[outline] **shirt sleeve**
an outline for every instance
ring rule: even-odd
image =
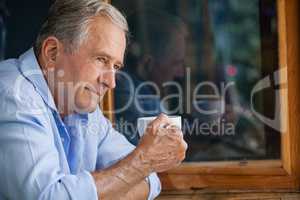
[[[147,178],[147,181],[149,185],[150,190],[149,191],[148,200],[152,200],[154,199],[160,194],[161,190],[161,184],[159,179],[156,173],[154,173],[150,174]]]
[[[114,129],[109,121],[100,112],[101,118],[101,129],[102,133],[99,134],[105,134],[104,138],[100,142],[98,148],[97,165],[96,169],[103,169],[108,167],[114,164],[120,160],[125,157],[135,149],[135,146],[130,143],[124,136]],[[149,191],[148,199],[151,200],[158,196],[161,190],[161,184],[159,179],[156,173],[152,173],[146,179],[149,185]]]
[[[38,103],[36,100],[29,102],[30,94],[27,98],[19,100],[7,92],[1,94],[0,101],[0,169],[1,173],[0,184],[0,194],[2,194],[4,199],[22,199],[27,200],[38,199],[42,200],[51,199],[62,199],[66,200],[70,199],[74,200],[89,199],[94,200],[98,199],[95,183],[90,173],[83,171],[75,175],[68,174],[63,171],[60,166],[61,161],[56,147],[55,138],[51,129],[50,123],[45,110],[40,110],[37,113],[32,102]]]

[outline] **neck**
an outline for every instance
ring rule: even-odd
[[[42,71],[44,78],[47,83],[49,89],[53,98],[55,105],[62,119],[68,115],[72,114],[72,110],[71,112],[68,107],[68,103],[67,99],[69,98],[60,99],[57,97],[59,93],[56,86],[56,79],[55,70],[51,69],[48,68],[46,62],[41,55],[36,55],[38,63]],[[60,104],[63,103],[62,105]]]

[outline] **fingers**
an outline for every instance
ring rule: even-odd
[[[149,123],[147,127],[148,131],[146,132],[149,132],[153,134],[154,134],[158,131],[159,127],[163,124],[167,124],[169,119],[168,120],[168,116],[162,113],[157,117],[157,118],[150,123]]]
[[[151,122],[147,128],[147,133],[150,134],[145,134],[143,138],[144,143],[143,147],[147,153],[147,160],[150,162],[153,169],[155,172],[164,171],[170,169],[179,165],[185,158],[187,148],[187,144],[183,138],[183,134],[180,128],[173,124],[166,114],[160,114],[156,119]],[[139,146],[141,148],[141,142]]]
[[[185,153],[188,148],[188,145],[183,139],[182,141],[182,145],[184,149]]]
[[[173,124],[173,123],[167,115],[163,113],[161,113],[158,117],[149,124],[148,128],[152,128],[152,129],[154,132],[159,134],[162,135],[173,133],[175,133],[181,136],[183,136],[182,132],[181,132],[180,128]],[[168,131],[166,130],[171,130],[173,131]]]
[[[167,115],[163,113],[161,113],[155,120],[154,119],[152,123],[155,124],[163,124],[170,121],[169,120],[169,119]]]
[[[165,130],[163,131],[170,137],[175,137],[181,139],[183,139],[183,134],[181,130],[182,129],[180,129],[176,126],[170,126],[170,128],[168,128]]]
[[[160,122],[164,122],[164,121],[169,119],[167,115],[163,113],[161,113],[154,121]]]
[[[182,131],[178,128],[176,127],[173,127],[175,128],[167,129],[160,130],[159,135],[162,136],[162,140],[166,139],[170,142],[165,143],[171,145],[169,146],[177,147],[179,149],[184,149],[182,150],[186,151],[188,146],[186,142],[184,140]]]

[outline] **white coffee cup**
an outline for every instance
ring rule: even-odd
[[[137,124],[137,129],[140,137],[142,137],[145,132],[148,125],[150,123],[158,117],[140,117],[139,119],[138,117]],[[181,127],[182,121],[181,116],[168,116],[168,117],[170,120],[172,124],[170,125],[174,125],[181,129]]]

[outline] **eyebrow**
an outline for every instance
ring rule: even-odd
[[[102,51],[99,52],[95,54],[98,55],[99,55],[107,57],[108,59],[113,60],[113,57],[112,57],[108,54]],[[116,62],[119,66],[120,65],[121,68],[124,67],[124,63],[120,61],[116,60]]]

